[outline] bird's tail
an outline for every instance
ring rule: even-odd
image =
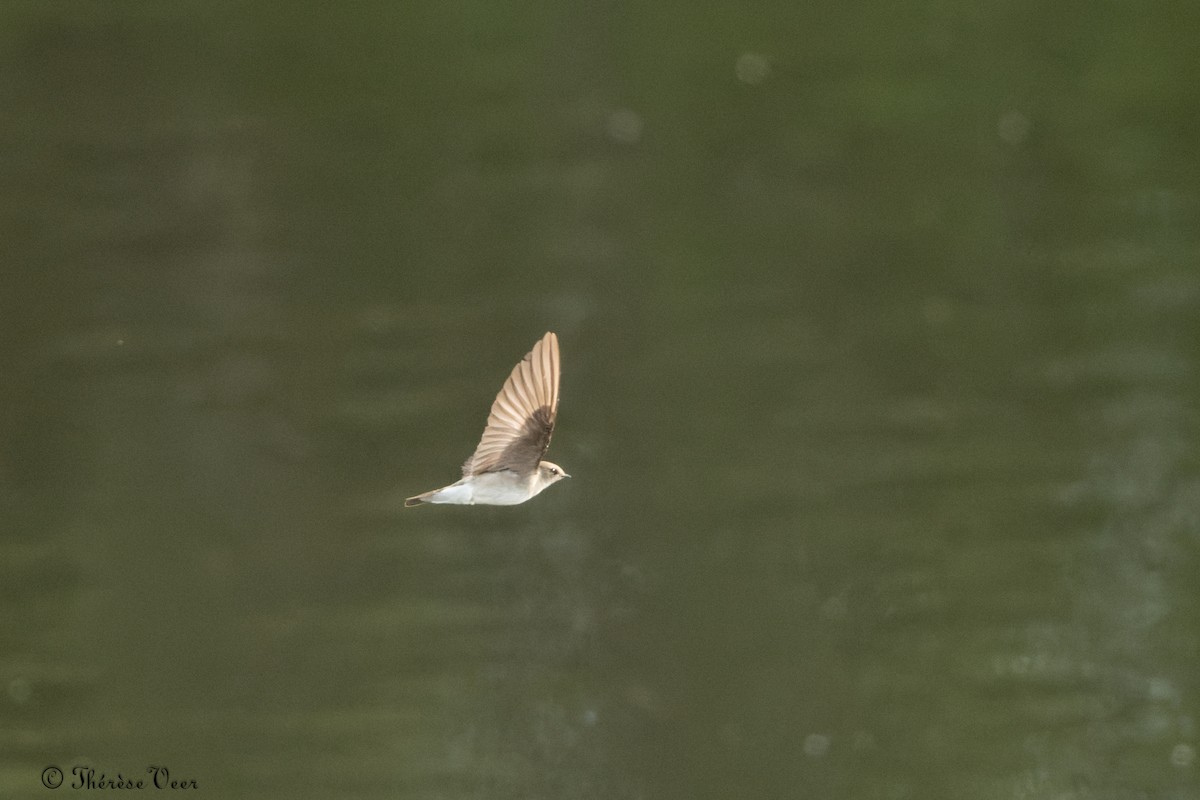
[[[473,504],[473,496],[469,485],[465,485],[462,480],[453,484],[423,493],[406,499],[405,506],[409,507],[429,503]]]
[[[407,498],[404,503],[404,507],[412,507],[425,504],[431,496],[440,490],[433,490],[428,492]]]

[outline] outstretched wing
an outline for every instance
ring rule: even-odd
[[[486,428],[474,453],[463,465],[463,477],[504,470],[525,474],[534,470],[548,448],[556,419],[559,392],[560,362],[558,341],[554,332],[547,332],[513,370],[493,403]]]

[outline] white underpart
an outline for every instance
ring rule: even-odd
[[[539,493],[546,485],[536,478],[536,473],[523,479],[508,470],[471,476],[441,489],[429,496],[426,502],[438,504],[451,504],[470,505],[474,504],[497,505],[514,505],[524,502]]]

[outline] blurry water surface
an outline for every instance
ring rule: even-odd
[[[42,768],[84,766],[137,779],[156,764],[213,798],[1197,798],[1200,694],[1200,379],[1200,175],[1194,9],[1110,3],[1079,13],[1036,4],[654,4],[351,4],[324,18],[282,4],[6,2],[0,17],[0,795],[43,798]],[[453,481],[508,370],[545,330],[558,331],[564,352],[563,400],[551,457],[576,477],[519,508],[402,508],[402,497]]]

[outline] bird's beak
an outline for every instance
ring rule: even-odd
[[[570,478],[573,476],[564,472],[562,473],[562,477],[566,478]]]

